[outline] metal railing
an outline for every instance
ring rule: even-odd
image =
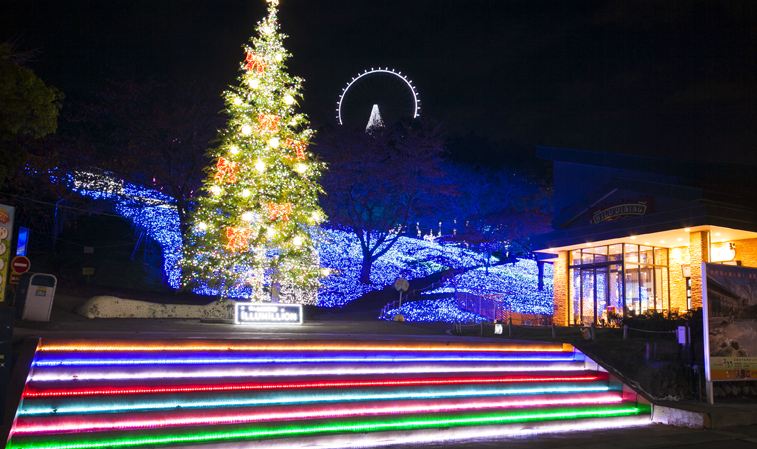
[[[512,311],[508,305],[504,294],[493,294],[481,295],[457,290],[454,295],[456,303],[460,309],[480,315],[490,321],[495,321],[508,322],[515,325],[540,326],[552,324],[552,316],[548,315],[521,313]]]
[[[525,326],[547,326],[552,325],[552,315],[533,314],[513,312],[508,306],[504,294],[498,294],[480,295],[468,292],[457,291],[453,294],[457,306],[461,309],[483,317],[488,321],[493,322],[497,321],[514,325]],[[399,306],[399,301],[395,300],[386,304],[380,312],[380,316],[384,316],[388,310],[391,310]]]

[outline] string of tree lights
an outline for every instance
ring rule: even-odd
[[[208,152],[213,164],[204,183],[205,195],[200,197],[192,218],[192,231],[187,236],[184,283],[197,286],[198,279],[224,297],[244,291],[254,299],[290,303],[316,303],[320,273],[316,249],[308,229],[324,221],[325,215],[318,203],[318,195],[323,192],[318,182],[323,166],[307,149],[313,134],[306,116],[295,109],[301,99],[302,80],[286,72],[286,62],[291,56],[283,46],[284,35],[280,32],[277,17],[278,0],[268,0],[268,16],[256,25],[257,34],[244,49],[245,55],[237,85],[223,93],[228,118],[227,127],[220,132],[220,144]]]

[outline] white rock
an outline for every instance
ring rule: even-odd
[[[163,304],[137,300],[120,298],[112,296],[96,296],[89,299],[76,310],[78,314],[91,319],[98,318],[164,318],[187,319],[215,319],[228,320],[233,319],[233,301],[222,302],[215,301],[205,305]]]

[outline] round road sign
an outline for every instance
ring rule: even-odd
[[[406,292],[409,288],[409,282],[405,279],[401,277],[395,281],[394,286],[397,291],[399,291]]]
[[[11,264],[11,269],[14,274],[22,274],[28,272],[30,269],[30,261],[28,257],[22,256],[17,256],[12,259]]]

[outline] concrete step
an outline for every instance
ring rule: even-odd
[[[473,343],[454,341],[408,341],[127,340],[117,341],[71,340],[43,340],[37,346],[10,435],[8,448],[93,449],[146,447],[257,447],[261,444],[318,445],[335,438],[347,446],[350,438],[379,445],[400,435],[406,439],[438,437],[457,439],[478,429],[486,435],[496,428],[521,433],[593,426],[636,425],[649,422],[649,406],[636,403],[623,386],[612,379],[572,346],[558,343]]]

